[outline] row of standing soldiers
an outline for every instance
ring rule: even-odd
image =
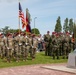
[[[68,34],[62,35],[60,35],[56,34],[58,35],[53,34],[55,35],[50,35],[48,31],[46,35],[44,35],[45,47],[45,55],[52,56],[54,60],[55,58],[55,56],[58,60],[61,55],[63,59],[66,58],[68,58],[68,54],[75,49],[74,45],[75,46],[74,38],[73,40],[72,37],[71,38]]]
[[[14,37],[11,35],[6,36],[8,37],[0,36],[0,56],[2,59],[6,59],[8,63],[9,62],[13,59],[14,59],[18,62],[20,60],[26,61],[28,57],[28,55],[30,55],[31,59],[34,59],[35,57],[36,50],[37,46],[37,38],[36,40],[35,35],[27,35],[29,36],[24,35],[26,36],[20,35]],[[30,53],[31,54],[29,54],[29,53]]]

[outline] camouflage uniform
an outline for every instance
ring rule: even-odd
[[[29,52],[30,47],[29,43],[29,39],[26,35],[24,38],[25,43],[24,46],[24,52],[23,56],[24,54],[24,59],[27,60]]]
[[[52,48],[52,52],[53,58],[54,60],[56,55],[58,60],[59,58],[59,47],[58,42],[58,38],[54,36],[54,38],[52,40],[53,47]]]
[[[32,45],[31,53],[30,51],[32,59],[34,59],[35,58],[36,50],[38,47],[38,41],[36,37],[35,36],[34,34],[32,37],[31,43]]]
[[[14,47],[13,39],[12,35],[10,35],[7,37],[6,44],[6,53],[7,61],[10,62],[10,60],[11,60],[14,49],[13,45]]]
[[[62,36],[59,35],[58,39],[59,51],[59,56],[62,56]]]
[[[14,52],[15,50],[14,54],[15,52],[14,59],[15,57],[17,62],[18,62],[20,58],[20,53],[21,55],[19,47],[19,41],[20,37],[19,39],[20,36],[16,36],[15,39],[15,48]]]
[[[45,53],[46,57],[48,55],[50,55],[50,48],[51,36],[49,34],[45,34],[47,35],[44,35],[45,46],[46,50],[45,48]]]
[[[69,44],[69,38],[70,37],[66,36],[64,38],[64,43],[63,47],[64,45],[63,52],[63,57],[64,59],[66,55],[66,58],[68,58],[69,50],[70,45]]]
[[[1,58],[4,58],[5,56],[5,49],[4,38],[0,37],[0,54]]]
[[[25,37],[23,35],[22,42],[22,47],[21,54],[22,60],[26,60],[25,56],[26,52],[25,40]]]
[[[22,56],[23,48],[23,36],[21,36],[23,35],[19,36],[19,41],[18,48],[18,52],[19,56],[18,54],[19,60]]]

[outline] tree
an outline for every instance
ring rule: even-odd
[[[0,32],[2,32],[2,30],[0,28]]]
[[[18,33],[19,31],[19,29],[9,29],[9,26],[5,26],[4,28],[1,28],[1,32],[3,32],[3,34],[14,33]],[[21,30],[20,29],[20,31],[21,31]]]
[[[9,26],[4,26],[6,27],[2,28],[2,32],[5,34],[7,34],[9,29]]]
[[[76,39],[76,24],[74,22],[73,30],[74,36]]]
[[[35,30],[35,34],[40,34],[39,30],[36,28],[34,29],[32,29],[32,33],[34,33]]]
[[[69,22],[69,32],[72,33],[73,33],[73,19],[70,19]]]
[[[13,33],[18,33],[19,31],[19,29],[9,29],[8,32]],[[21,29],[20,30],[21,32]]]
[[[69,28],[68,27],[68,19],[67,17],[64,21],[64,23],[63,28],[64,32],[68,32]]]
[[[54,31],[57,32],[61,32],[62,30],[61,22],[60,17],[61,16],[59,16],[56,22],[56,23]]]

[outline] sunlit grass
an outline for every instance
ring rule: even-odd
[[[9,63],[4,61],[3,59],[0,59],[0,68],[8,67],[17,66],[27,65],[38,64],[45,64],[58,63],[66,63],[67,61],[67,59],[62,59],[62,57],[59,58],[61,59],[52,59],[52,56],[45,56],[44,52],[38,52],[40,53],[36,53],[36,58],[33,60],[32,61],[30,57],[29,56],[27,61],[21,61],[17,62],[13,61]]]

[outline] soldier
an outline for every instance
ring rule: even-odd
[[[19,46],[20,42],[19,44],[20,36],[18,33],[14,39],[15,41],[15,47],[14,54],[15,52],[14,58],[16,58],[16,62],[19,62],[21,52],[20,54],[20,51]]]
[[[32,53],[31,55],[32,51],[32,34],[30,33],[28,34],[29,42],[29,52],[31,57],[32,57]]]
[[[45,53],[46,57],[48,55],[50,55],[50,45],[51,39],[50,32],[48,30],[46,35],[44,35],[45,46],[46,50],[45,48]]]
[[[22,60],[25,61],[26,60],[25,55],[26,55],[26,51],[25,40],[25,34],[21,35],[23,36],[22,39],[22,43],[21,54]]]
[[[23,33],[21,33],[19,37],[19,43],[18,47],[19,59],[22,57],[23,49],[23,39],[24,41],[23,36],[24,38]]]
[[[65,40],[64,39],[64,35],[63,33],[61,38],[62,40],[61,45],[62,43],[62,58],[64,59],[65,54],[64,47]]]
[[[57,34],[56,37],[57,42],[57,46],[56,53],[57,59],[59,59],[59,54],[60,56],[59,51],[61,52],[60,50],[61,44],[61,40],[59,36],[59,34]]]
[[[23,62],[25,60],[26,61],[27,60],[30,47],[29,42],[29,38],[26,34],[26,36],[24,36],[24,40],[22,41],[24,41],[23,48],[23,53],[24,51],[23,56]]]
[[[1,58],[4,58],[5,56],[5,45],[4,38],[3,34],[0,34],[0,54]]]
[[[75,39],[74,34],[73,32],[71,39],[71,44],[72,46],[71,45],[72,50],[75,50]]]
[[[35,35],[33,33],[32,37],[31,44],[32,45],[31,54],[32,59],[35,59],[36,50],[38,47],[38,41]]]
[[[13,37],[13,50],[12,57],[15,58],[16,58],[16,41],[17,43],[16,38],[17,34],[15,32],[12,37]]]
[[[59,51],[59,56],[62,56],[62,34],[60,33],[58,33],[58,39]]]
[[[52,42],[53,45],[52,50],[52,51],[53,58],[54,60],[56,55],[58,60],[59,58],[59,50],[58,39],[58,35],[56,36],[57,35],[53,35]]]
[[[72,50],[73,52],[73,46],[74,42],[72,40],[72,36],[70,34],[69,39],[69,54]]]
[[[70,40],[69,35],[65,34],[64,38],[63,42],[64,41],[63,47],[64,45],[63,50],[63,57],[64,59],[66,55],[66,58],[68,58],[69,50],[70,49],[69,40],[69,38]]]
[[[6,52],[7,62],[10,62],[11,60],[14,49],[14,47],[12,46],[14,46],[12,34],[8,34],[6,42]]]
[[[76,48],[76,37],[74,41],[75,45],[75,50]]]

